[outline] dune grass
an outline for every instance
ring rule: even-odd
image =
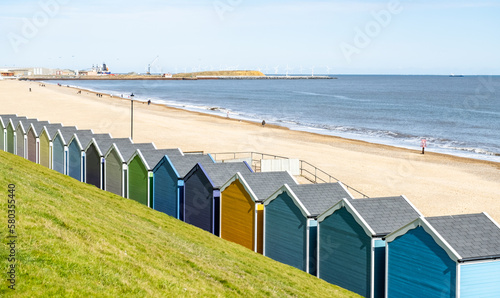
[[[323,281],[294,268],[281,264],[238,245],[225,241],[206,232],[139,204],[80,182],[11,154],[0,151],[0,184],[1,204],[0,247],[1,281],[0,296],[36,297],[41,296],[147,297],[212,296],[298,296],[321,297],[357,297],[357,295]],[[9,184],[15,184],[17,221],[16,282],[15,291],[9,289],[7,280],[8,256],[7,201]]]

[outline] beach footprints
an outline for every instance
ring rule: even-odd
[[[19,52],[22,46],[26,45],[38,35],[41,29],[47,26],[50,22],[53,19],[60,13],[62,5],[68,4],[72,0],[42,0],[37,2],[39,7],[37,10],[30,18],[24,17],[22,19],[22,23],[17,32],[9,32],[7,37],[12,48],[15,53]]]
[[[378,11],[371,11],[371,18],[362,28],[356,27],[354,29],[354,35],[351,42],[342,42],[340,45],[340,49],[344,57],[348,63],[351,63],[353,55],[357,55],[361,54],[362,50],[368,47],[373,41],[376,38],[382,33],[383,29],[387,28],[391,23],[394,16],[400,14],[403,10],[400,0],[392,0],[387,3],[385,8]]]
[[[224,21],[225,19],[225,15],[228,13],[232,12],[245,1],[241,0],[218,0],[213,2],[213,5],[214,9],[220,20],[220,21]]]

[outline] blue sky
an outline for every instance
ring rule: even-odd
[[[147,0],[140,1],[56,0],[19,0],[0,2],[0,66],[42,66],[56,68],[86,69],[97,63],[107,62],[113,72],[145,72],[149,63],[159,56],[153,67],[153,72],[176,72],[218,69],[259,69],[267,73],[285,73],[287,69],[291,73],[315,73],[352,74],[500,74],[500,39],[497,34],[500,27],[500,1],[407,1],[383,0],[325,1],[221,0],[189,1]]]

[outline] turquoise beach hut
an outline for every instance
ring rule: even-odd
[[[103,138],[111,138],[110,134],[94,134],[92,130],[79,130],[78,133],[74,134],[69,141],[68,146],[68,163],[67,167],[68,169],[67,175],[81,182],[85,182],[85,164],[86,166],[85,157],[85,149],[90,142],[91,142],[92,138],[98,139]]]
[[[326,211],[317,218],[318,223],[317,276],[331,283],[366,297],[384,297],[385,275],[385,242],[383,238],[407,223],[419,218],[422,214],[403,196],[392,197],[359,199],[354,200],[344,199]]]
[[[500,297],[500,227],[487,213],[419,218],[388,235],[386,239],[387,244],[386,259],[387,272],[386,277],[387,297],[408,297],[417,295],[423,297]]]
[[[184,221],[197,227],[219,236],[220,224],[220,188],[233,176],[238,172],[243,173],[248,173],[253,172],[250,166],[245,162],[238,162],[234,163],[198,163],[187,173],[184,179],[185,187],[182,209]]]
[[[341,182],[335,183],[292,185],[285,184],[272,195],[264,201],[264,245],[263,249],[264,255],[278,261],[295,267],[311,274],[316,274],[316,247],[317,243],[316,232],[317,226],[316,217],[343,199],[354,199]]]
[[[154,188],[152,204],[152,208],[165,213],[175,218],[183,220],[180,210],[180,207],[183,202],[184,186],[184,178],[189,171],[198,163],[205,164],[205,163],[210,164],[215,162],[210,155],[196,154],[184,154],[178,155],[164,156],[153,170],[153,180]]]
[[[68,152],[69,154],[68,147],[69,142],[74,134],[78,132],[78,128],[74,126],[72,127],[63,127],[57,130],[52,142],[53,143],[52,158],[52,168],[60,173],[67,175],[68,171],[68,158],[69,160]]]
[[[135,144],[118,144],[114,143],[112,145],[105,155],[104,180],[105,190],[114,193],[123,197],[127,197],[126,192],[127,162],[136,151],[137,149],[146,150],[152,150],[157,149],[153,143]]]
[[[104,161],[105,163],[104,155],[114,143],[121,144],[132,144],[131,138],[108,138],[104,136],[100,139],[94,138],[90,141],[85,150],[85,171],[86,175],[85,180],[86,183],[91,184],[101,189],[104,189]]]
[[[153,196],[153,191],[154,187],[153,182],[153,169],[160,161],[165,156],[171,156],[182,155],[182,151],[179,149],[166,149],[144,150],[138,149],[127,162],[128,171],[127,176],[127,185],[128,189],[127,192],[128,198],[136,201],[149,207],[151,207],[151,200]]]

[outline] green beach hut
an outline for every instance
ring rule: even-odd
[[[39,163],[43,166],[48,167],[46,168],[52,169],[52,141],[58,129],[64,127],[60,124],[49,124],[44,126],[41,132],[39,138]]]
[[[178,149],[166,149],[144,150],[138,149],[127,162],[128,171],[127,174],[127,197],[147,206],[151,208],[151,199],[153,195],[153,170],[164,156],[177,155],[182,155],[182,150]]]
[[[17,153],[16,138],[16,128],[19,120],[24,119],[26,119],[26,117],[10,117],[8,121],[6,129],[6,151],[10,153],[15,154]]]
[[[156,150],[154,143],[132,144],[118,144],[114,143],[112,145],[105,155],[104,180],[105,190],[114,193],[123,197],[127,197],[126,192],[127,162],[138,149],[145,150]]]
[[[7,114],[3,115],[0,115],[0,150],[6,151],[6,132],[7,126],[9,123],[10,118],[14,117],[17,118],[17,115],[15,114]]]

